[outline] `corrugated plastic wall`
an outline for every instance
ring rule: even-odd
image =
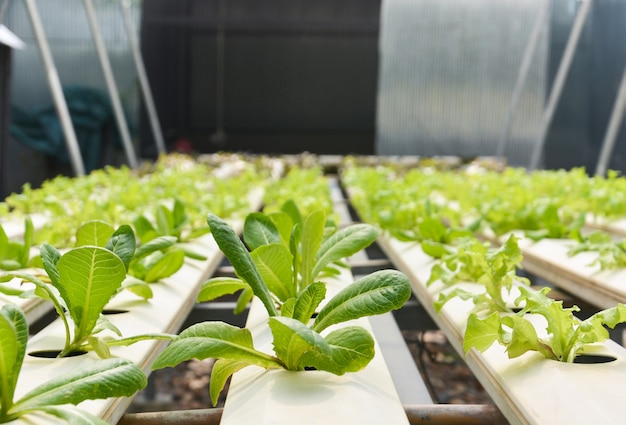
[[[525,49],[543,0],[384,0],[381,12],[380,55],[377,115],[376,154],[458,155],[466,157],[495,154]],[[510,140],[504,150],[510,164],[526,165],[536,139],[544,103],[547,79],[548,32],[543,31],[515,117]]]
[[[106,92],[106,85],[89,26],[83,0],[46,0],[37,2],[39,11],[61,82],[63,86],[77,85],[100,89]],[[11,1],[4,23],[29,46],[24,50],[13,52],[12,103],[27,109],[50,105],[52,101],[38,47],[27,12],[24,1]],[[118,0],[95,0],[94,5],[118,88],[125,108],[130,112],[129,118],[136,122],[136,113],[139,103],[139,94],[135,68]],[[139,24],[140,6],[136,1],[131,12],[136,29]]]

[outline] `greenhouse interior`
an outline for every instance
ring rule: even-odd
[[[141,425],[164,424],[278,425],[479,424],[483,425],[624,424],[626,411],[621,392],[626,367],[626,0],[0,0],[0,423],[15,425]]]

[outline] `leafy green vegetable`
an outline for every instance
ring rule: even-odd
[[[116,227],[123,223],[133,223],[138,216],[149,215],[150,220],[158,231],[165,230],[173,234],[181,231],[180,240],[189,240],[207,232],[206,211],[213,211],[225,217],[241,217],[250,210],[249,192],[267,185],[269,170],[267,164],[261,161],[244,161],[237,155],[216,155],[214,163],[196,160],[187,156],[172,154],[160,157],[154,164],[144,164],[140,170],[132,170],[124,166],[119,168],[109,167],[92,171],[89,175],[76,178],[61,176],[48,180],[36,189],[27,184],[22,189],[22,193],[15,193],[7,197],[4,203],[0,203],[0,210],[8,212],[2,218],[20,218],[30,214],[39,214],[47,218],[37,230],[37,244],[46,242],[60,249],[74,246],[74,234],[82,223],[93,220],[102,220]],[[225,169],[230,167],[233,171],[226,175],[217,173],[218,169]],[[170,212],[157,211],[164,204]],[[185,206],[183,212],[176,204],[176,200]]]
[[[26,273],[11,272],[7,277],[16,277],[35,284],[36,290],[31,294],[21,294],[25,296],[37,296],[52,302],[64,326],[65,334],[65,345],[60,351],[59,358],[86,350],[92,350],[102,357],[110,357],[108,346],[119,345],[121,340],[104,339],[96,336],[106,328],[121,336],[119,330],[101,315],[103,310],[112,297],[124,287],[145,297],[152,296],[151,291],[147,291],[143,282],[130,281],[126,283],[127,274],[136,258],[134,231],[128,226],[123,224],[116,230],[104,222],[94,221],[86,223],[80,228],[76,239],[78,246],[63,254],[47,243],[42,244],[40,251],[41,261],[51,285],[36,276]],[[162,266],[158,265],[147,267],[148,273],[159,273],[169,275],[172,262],[161,259]],[[140,340],[157,338],[172,339],[170,334],[137,336],[124,340],[136,342]],[[145,257],[150,252],[158,254],[158,251],[145,250],[139,254]],[[169,251],[180,255],[178,260],[182,261],[182,254],[178,251]],[[103,246],[85,245],[97,243]]]
[[[304,227],[302,231],[299,223],[294,224],[290,217],[301,217],[298,208],[292,202],[284,205],[291,213],[282,212],[266,214],[254,212],[248,215],[245,220],[243,240],[253,252],[249,252],[236,234],[224,221],[209,213],[208,221],[215,239],[233,266],[239,278],[237,285],[241,282],[248,285],[254,294],[260,298],[271,316],[278,315],[277,307],[282,309],[284,304],[302,296],[316,279],[325,273],[332,274],[331,266],[343,258],[350,256],[371,244],[378,237],[374,227],[366,224],[357,224],[338,230],[328,223],[323,210],[316,210],[304,219]],[[201,289],[202,301],[207,301],[230,292],[223,292],[223,279],[209,279]],[[213,285],[219,286],[216,290],[209,289]],[[277,227],[275,222],[279,222],[282,230]],[[304,324],[308,318],[303,317]]]
[[[278,228],[269,216],[258,212],[255,212],[248,214],[244,223],[244,232],[245,242],[248,247],[252,251],[261,246],[276,243],[280,243],[281,238]]]
[[[290,217],[293,225],[298,224],[302,225],[304,221],[313,211],[322,210],[330,217],[333,213],[333,206],[328,182],[324,175],[321,167],[316,165],[309,167],[291,167],[284,177],[267,186],[264,196],[264,213],[270,214],[276,211],[283,211]]]
[[[138,279],[147,283],[154,283],[160,280],[173,275],[183,266],[186,253],[176,246],[177,241],[175,237],[171,236],[159,236],[138,247],[128,262],[128,274]]]
[[[609,172],[607,177],[588,177],[584,169],[538,171],[530,173],[520,168],[507,168],[496,172],[484,169],[474,172],[433,168],[408,170],[390,166],[368,167],[351,164],[342,171],[342,179],[359,214],[365,222],[374,223],[399,240],[420,242],[423,251],[436,259],[428,284],[438,283],[447,286],[440,293],[434,305],[438,311],[450,300],[456,297],[473,302],[473,309],[467,321],[464,345],[466,351],[473,347],[483,352],[496,341],[506,346],[509,357],[516,357],[528,351],[538,351],[547,358],[570,362],[590,343],[602,341],[608,337],[605,326],[612,327],[623,321],[625,308],[621,304],[580,322],[572,313],[577,309],[564,309],[561,304],[547,297],[545,291],[533,291],[526,285],[529,281],[516,276],[515,270],[522,258],[516,239],[510,238],[499,248],[492,248],[476,239],[460,233],[454,239],[451,234],[459,229],[491,238],[500,237],[514,231],[523,231],[527,238],[538,240],[544,238],[569,238],[580,242],[569,252],[597,251],[599,257],[591,264],[606,269],[626,265],[626,246],[623,241],[612,241],[608,233],[598,232],[583,237],[581,230],[587,216],[606,220],[625,216],[626,180],[616,172]],[[547,323],[547,338],[527,318],[526,313],[542,316]],[[514,285],[522,294],[511,303],[509,299]],[[514,306],[524,308],[518,315],[509,313]],[[462,282],[481,284],[482,288],[463,286]]]
[[[206,302],[218,298],[222,296],[231,294],[249,287],[247,284],[240,279],[227,277],[219,277],[211,279],[212,285],[204,285],[197,297],[197,302]]]
[[[297,295],[296,288],[293,284],[292,260],[293,256],[287,246],[277,243],[260,246],[251,253],[253,261],[258,269],[261,276],[268,288],[279,300],[284,301]]]
[[[186,208],[184,203],[176,198],[173,203],[173,207],[170,209],[164,205],[157,205],[155,208],[155,216],[154,223],[147,217],[143,215],[136,217],[133,223],[140,241],[144,244],[146,244],[160,237],[171,237],[175,238],[176,242],[183,242],[209,232],[209,228],[184,231],[189,222],[189,218],[185,211]],[[205,260],[207,258],[187,248],[179,248],[188,257],[200,260]]]
[[[0,423],[10,422],[27,414],[42,412],[53,415],[71,422],[101,424],[107,423],[87,413],[61,406],[67,404],[76,404],[89,399],[103,399],[111,397],[129,396],[146,386],[147,380],[142,370],[130,361],[121,359],[109,359],[95,362],[86,368],[80,368],[41,384],[15,402],[14,395],[26,348],[28,336],[28,326],[25,317],[19,308],[9,304],[0,308]]]
[[[258,297],[266,308],[270,316],[276,316],[278,313],[269,291],[256,266],[250,254],[233,229],[222,219],[212,214],[208,214],[207,220],[214,238],[220,248],[231,263],[238,275],[250,285],[254,294]]]
[[[313,325],[313,329],[319,332],[334,324],[361,317],[381,314],[398,308],[404,304],[411,294],[411,289],[407,279],[403,274],[395,270],[381,270],[364,277],[347,286],[328,301],[318,314]]]
[[[255,350],[250,331],[219,322],[209,322],[197,324],[182,332],[155,361],[153,368],[171,367],[192,358],[201,359],[211,357],[218,359],[210,383],[210,394],[214,404],[229,375],[248,365],[302,371],[310,368],[328,371],[337,375],[360,370],[374,357],[374,341],[369,332],[357,326],[348,326],[334,330],[325,335],[320,334],[328,327],[370,315],[382,314],[401,307],[410,297],[411,289],[407,277],[395,270],[383,270],[362,278],[345,287],[332,297],[312,321],[316,311],[326,296],[326,284],[315,279],[333,263],[369,245],[376,238],[376,231],[368,225],[358,225],[338,231],[333,227],[326,227],[325,213],[321,210],[314,211],[304,218],[302,234],[299,230],[302,224],[287,219],[299,210],[289,203],[291,214],[266,216],[259,213],[250,213],[244,226],[244,240],[253,251],[249,252],[234,231],[220,218],[210,213],[207,219],[215,240],[233,266],[238,278],[214,278],[204,283],[198,300],[208,300],[243,289],[243,294],[254,293],[266,308],[269,316],[268,325],[272,333],[274,356]],[[281,229],[287,220],[293,224],[289,241],[283,236],[288,232],[279,230],[272,218],[280,217]]]
[[[324,234],[325,221],[325,213],[321,210],[316,210],[309,215],[304,221],[302,229],[302,236],[300,253],[301,257],[300,272],[302,276],[301,281],[297,289],[301,290],[309,285],[315,277],[313,273],[317,253],[321,245]]]
[[[608,233],[596,231],[587,236],[580,236],[578,244],[569,250],[568,255],[573,256],[582,252],[586,252],[590,251],[598,253],[598,257],[588,265],[591,266],[599,265],[602,270],[621,268],[626,267],[626,240],[614,241]]]
[[[482,320],[475,312],[469,316],[464,341],[464,348],[466,352],[473,348],[483,352],[496,341],[506,347],[509,358],[517,357],[529,351],[537,351],[547,358],[564,362],[573,362],[576,357],[584,351],[585,346],[608,339],[609,334],[605,326],[612,328],[619,323],[626,322],[626,306],[622,304],[596,313],[587,319],[580,321],[573,313],[579,309],[575,306],[571,308],[563,308],[562,301],[557,301],[547,296],[548,287],[538,291],[525,287],[520,287],[525,306],[518,315],[500,315],[495,312]],[[547,337],[539,337],[534,325],[526,318],[525,313],[540,315],[546,320]]]
[[[530,284],[528,280],[516,275],[516,269],[522,261],[522,255],[518,245],[518,239],[512,234],[501,247],[492,249],[476,239],[467,239],[456,251],[442,257],[442,261],[436,264],[432,269],[431,275],[427,283],[429,285],[438,280],[449,286],[459,282],[469,282],[478,283],[484,286],[484,291],[477,293],[468,292],[462,288],[456,287],[446,293],[441,293],[435,303],[435,307],[438,312],[450,300],[457,296],[463,299],[472,299],[474,303],[474,312],[481,314],[488,314],[495,311],[508,312],[513,308],[508,297],[514,286]]]
[[[3,227],[0,224],[0,270],[15,270],[28,267],[30,262],[30,249],[34,242],[34,229],[32,221],[29,216],[24,219],[24,229],[23,242],[15,241],[9,239]]]
[[[69,312],[75,324],[73,341],[64,350],[62,354],[69,354],[80,346],[86,337],[90,335],[104,307],[118,290],[126,276],[126,271],[123,263],[119,257],[110,251],[103,248],[86,246],[74,249],[61,256],[56,264],[46,263],[46,269],[57,268],[59,276],[59,281],[53,283],[66,303]]]
[[[338,231],[325,238],[315,257],[315,264],[312,273],[313,278],[317,277],[329,264],[350,256],[373,243],[376,239],[378,234],[375,228],[370,225],[364,224],[354,224]]]
[[[537,240],[543,238],[575,238],[583,224],[587,214],[592,213],[596,217],[620,217],[617,211],[625,212],[624,194],[626,179],[613,173],[605,179],[600,177],[588,178],[584,169],[536,171],[530,174],[525,169],[509,167],[499,171],[483,169],[477,172],[461,169],[450,170],[424,169],[403,170],[398,167],[386,165],[377,167],[351,166],[343,169],[342,178],[348,188],[351,199],[363,221],[376,224],[399,240],[428,240],[426,250],[430,250],[437,235],[430,234],[420,224],[430,219],[436,219],[450,229],[466,229],[472,232],[501,236],[517,230],[523,231],[527,237]]]

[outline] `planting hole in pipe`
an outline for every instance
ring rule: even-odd
[[[601,355],[583,354],[578,356],[574,359],[574,363],[579,364],[596,364],[609,363],[618,360],[614,357],[609,355]]]
[[[58,358],[58,356],[61,352],[61,350],[40,350],[38,351],[34,351],[27,354],[30,356],[40,358],[47,358],[51,359]],[[83,355],[87,353],[87,351],[77,351],[69,354],[64,357],[75,357]]]
[[[127,313],[130,311],[123,309],[106,309],[102,311],[103,316],[104,315],[114,315]]]

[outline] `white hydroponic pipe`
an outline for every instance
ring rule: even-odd
[[[498,143],[496,154],[497,157],[503,157],[510,138],[514,120],[523,89],[526,83],[532,61],[535,55],[542,34],[547,31],[549,24],[552,10],[553,0],[545,0],[545,3],[541,6],[536,18],[531,34],[524,53],[510,103],[506,114],[504,127]]]
[[[120,3],[127,33],[133,56],[142,93],[146,107],[148,117],[158,153],[161,154],[166,154],[166,149],[161,129],[159,120],[144,64],[140,51],[138,42],[133,28],[129,11],[130,7],[130,0],[122,0]]]
[[[604,138],[602,147],[595,173],[597,175],[604,175],[607,169],[612,151],[616,141],[626,108],[626,67],[625,67],[620,86],[611,115],[607,131]]]
[[[32,26],[39,48],[53,100],[61,125],[66,145],[68,150],[73,171],[76,176],[81,176],[85,175],[85,169],[80,150],[60,81],[51,53],[36,4],[35,0],[25,0]]]
[[[132,143],[120,98],[102,37],[95,13],[92,0],[85,0],[85,6],[88,18],[97,52],[108,89],[118,128],[129,164],[130,168],[136,168],[138,163],[134,148]]]
[[[548,131],[550,126],[568,74],[581,35],[588,15],[591,8],[592,0],[582,0],[574,21],[566,46],[563,56],[560,62],[559,66],[542,118],[541,128],[538,139],[533,150],[529,166],[530,171],[538,168],[540,162]]]

